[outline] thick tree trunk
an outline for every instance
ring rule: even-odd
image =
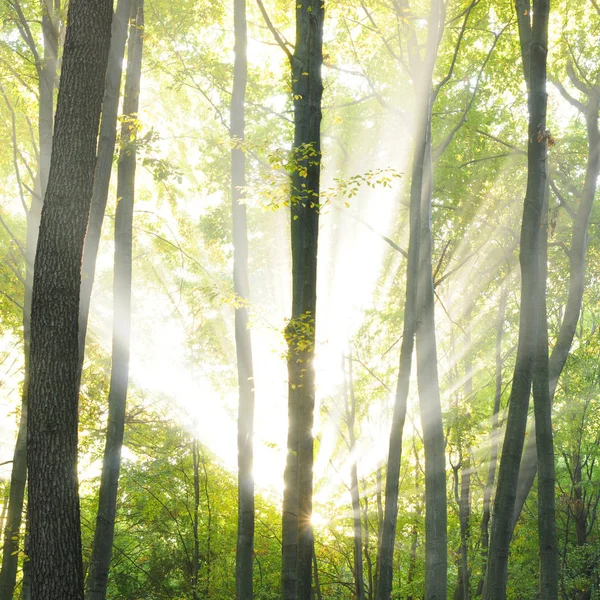
[[[317,250],[319,213],[321,148],[320,139],[321,105],[323,87],[321,78],[324,6],[321,0],[299,0],[296,6],[296,46],[291,62],[294,115],[293,173],[291,179],[291,237],[293,284],[292,317],[287,327],[289,391],[288,410],[289,425],[287,462],[284,476],[282,574],[283,600],[309,600],[311,595],[313,536],[311,523],[313,483],[313,429],[315,395],[314,354],[316,314]]]
[[[69,7],[48,185],[41,217],[33,285],[31,321],[30,376],[28,390],[28,436],[29,502],[31,550],[32,596],[37,600],[81,600],[83,596],[83,572],[81,552],[77,463],[78,396],[79,388],[78,319],[81,261],[91,199],[98,128],[110,38],[112,2],[108,0],[72,0]]]
[[[82,279],[80,297],[79,326],[79,338],[80,370],[83,364],[92,290],[95,274],[96,262],[107,201],[116,141],[118,111],[121,88],[122,69],[132,0],[118,0],[111,28],[111,42],[106,77],[99,136],[93,189],[88,226],[85,241],[82,268]]]
[[[131,120],[137,118],[139,102],[144,24],[143,0],[134,0],[128,52],[127,71],[123,111],[127,118],[123,121],[121,137],[124,142],[120,152],[118,167],[117,202],[115,225],[112,364],[108,403],[108,420],[95,533],[86,588],[86,600],[104,600],[106,596],[114,535],[121,456],[124,432],[129,371],[131,323],[132,245],[132,231],[136,165],[135,128]]]
[[[528,176],[520,240],[521,288],[521,307],[518,348],[511,392],[505,439],[500,463],[485,590],[485,600],[505,600],[509,546],[512,532],[511,525],[515,503],[517,482],[526,426],[530,392],[533,378],[536,421],[544,430],[538,432],[538,454],[545,464],[544,480],[539,495],[548,494],[552,497],[542,499],[539,508],[540,555],[541,560],[540,592],[545,600],[552,600],[558,596],[556,542],[554,527],[554,466],[548,385],[547,345],[542,349],[542,339],[547,340],[547,329],[545,305],[545,278],[547,189],[546,78],[547,36],[549,5],[547,0],[535,0],[533,7],[533,24],[530,11],[519,12],[519,27],[529,91]],[[545,372],[545,383],[541,378]]]
[[[238,299],[235,312],[235,333],[237,360],[239,396],[238,413],[238,522],[236,556],[236,592],[238,600],[253,600],[254,512],[253,446],[254,420],[254,378],[251,339],[248,323],[248,307],[249,295],[247,218],[245,202],[246,166],[244,142],[245,128],[245,95],[247,75],[247,59],[246,55],[247,39],[246,8],[245,0],[234,0],[234,14],[235,56],[233,86],[231,106],[231,134],[232,142],[231,165],[231,182],[234,259],[234,290]]]
[[[42,17],[42,28],[44,47],[43,61],[36,65],[39,81],[39,108],[38,117],[39,155],[38,170],[30,205],[27,215],[27,233],[25,249],[25,280],[23,318],[24,356],[24,379],[20,421],[13,459],[11,474],[10,492],[6,525],[3,531],[4,537],[0,578],[0,600],[12,600],[16,581],[20,544],[20,534],[27,474],[27,396],[29,369],[31,299],[33,283],[33,271],[40,219],[42,202],[46,190],[52,145],[53,117],[54,113],[54,83],[56,75],[58,43],[57,16],[44,10]]]

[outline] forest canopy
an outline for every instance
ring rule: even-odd
[[[600,168],[600,6],[596,0],[296,0],[180,0],[4,0],[0,7],[0,517],[2,554],[0,600],[210,599],[267,600],[515,599],[588,600],[600,598],[599,350],[597,312],[600,298],[597,187]]]

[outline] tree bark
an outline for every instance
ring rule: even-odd
[[[144,13],[143,0],[134,0],[129,40],[126,83],[123,110],[125,117],[121,132],[122,144],[118,166],[117,203],[115,222],[112,365],[108,404],[108,420],[95,533],[86,588],[86,600],[105,600],[108,586],[108,577],[113,544],[117,503],[118,487],[125,422],[129,369],[131,328],[132,242],[132,234],[136,163],[136,127],[133,121],[137,118],[139,103],[144,25]]]
[[[288,452],[284,477],[285,485],[283,504],[282,543],[282,578],[283,600],[309,600],[311,593],[313,534],[311,523],[313,482],[313,429],[315,395],[314,356],[316,313],[317,253],[320,192],[321,145],[320,140],[321,106],[323,87],[321,76],[323,35],[324,6],[321,0],[299,0],[296,6],[296,43],[291,62],[294,119],[293,170],[291,178],[291,236],[293,285],[292,316],[287,328],[289,392],[288,399]]]
[[[538,433],[538,455],[545,462],[544,481],[540,477],[540,503],[538,516],[541,561],[540,592],[544,600],[552,600],[558,596],[556,537],[552,530],[554,522],[554,466],[548,385],[547,345],[542,349],[543,340],[547,340],[547,329],[545,305],[545,278],[547,190],[546,77],[547,35],[549,7],[548,0],[535,0],[533,6],[533,21],[531,11],[518,9],[519,28],[529,93],[528,162],[528,174],[520,241],[521,287],[521,308],[517,354],[509,405],[505,439],[500,464],[484,597],[488,600],[503,600],[506,596],[506,587],[509,547],[512,531],[511,524],[515,503],[517,482],[526,426],[530,392],[533,379],[536,422],[544,431]],[[549,494],[551,498],[541,498],[542,494]],[[541,380],[545,372],[546,381]]]
[[[233,87],[231,106],[231,135],[232,141],[231,164],[231,182],[234,259],[234,290],[237,298],[235,314],[235,333],[237,360],[239,396],[238,413],[238,522],[236,556],[236,592],[238,600],[251,600],[253,596],[254,523],[255,519],[253,465],[254,401],[254,378],[251,339],[249,328],[248,303],[249,297],[247,216],[245,203],[246,161],[244,144],[245,128],[245,95],[247,75],[247,29],[245,0],[234,0],[234,17],[235,53]]]
[[[118,113],[124,55],[132,0],[118,0],[111,28],[111,40],[106,77],[94,180],[89,220],[85,241],[82,268],[82,279],[80,297],[79,322],[79,338],[80,370],[83,364],[92,290],[95,276],[96,260],[100,242],[101,232],[107,201],[116,141]]]
[[[69,6],[48,184],[41,217],[34,273],[31,318],[30,376],[28,390],[28,437],[29,501],[31,549],[32,595],[36,600],[81,600],[83,596],[83,570],[81,552],[77,463],[78,395],[79,388],[78,319],[81,261],[91,199],[98,128],[110,38],[112,2],[108,0],[72,0]]]
[[[13,458],[11,473],[10,492],[6,525],[3,531],[4,537],[2,559],[2,567],[0,573],[0,600],[12,600],[15,588],[20,546],[20,533],[27,476],[27,395],[30,361],[30,333],[31,299],[33,280],[33,271],[40,219],[42,202],[46,190],[52,145],[53,118],[54,112],[54,84],[57,66],[58,38],[57,15],[48,11],[48,6],[44,3],[42,17],[42,29],[44,49],[43,60],[36,64],[39,94],[38,125],[39,151],[38,170],[30,205],[26,215],[27,227],[25,250],[25,279],[23,321],[24,361],[24,378],[20,420]]]

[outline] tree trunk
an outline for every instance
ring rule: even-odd
[[[192,521],[194,540],[193,553],[191,569],[192,573],[191,582],[193,600],[198,600],[199,596],[199,559],[200,555],[199,540],[199,516],[200,494],[199,462],[198,447],[198,443],[195,437],[192,443],[193,463],[194,506],[193,515],[193,523]]]
[[[426,508],[425,523],[426,539],[425,543],[426,563],[425,600],[445,600],[447,596],[447,525],[445,447],[438,376],[434,312],[434,299],[432,261],[431,202],[432,187],[430,125],[430,112],[423,144],[424,148],[423,157],[424,165],[418,165],[417,169],[423,174],[421,217],[421,232],[419,260],[420,277],[418,287],[419,306],[416,336],[417,364],[417,376],[425,458],[425,488]]]
[[[117,202],[115,225],[112,364],[108,403],[108,420],[95,533],[86,588],[86,600],[104,600],[106,596],[114,535],[121,456],[124,432],[129,371],[131,323],[132,245],[132,233],[136,164],[136,128],[132,120],[137,118],[139,102],[143,39],[144,17],[143,0],[134,0],[128,50],[127,72],[123,110],[125,118],[122,125],[121,138],[123,143],[120,153],[118,167]]]
[[[502,370],[503,366],[502,353],[502,337],[506,306],[507,288],[504,288],[501,293],[498,311],[495,356],[495,393],[492,420],[492,429],[490,435],[490,458],[488,472],[483,501],[483,514],[481,524],[481,551],[483,562],[482,575],[477,588],[476,596],[481,596],[483,592],[488,557],[489,541],[489,524],[491,513],[491,498],[494,484],[498,452],[499,422],[502,394]]]
[[[348,431],[349,446],[348,448],[351,459],[350,487],[354,534],[353,538],[354,546],[354,571],[356,600],[365,600],[365,592],[363,571],[362,554],[363,541],[360,505],[360,493],[358,479],[356,452],[355,426],[356,404],[353,383],[352,354],[347,357],[347,380],[345,364],[341,364],[345,375],[344,389],[345,411],[346,423]]]
[[[525,74],[529,90],[528,176],[520,240],[521,288],[521,307],[518,348],[511,392],[505,439],[500,464],[485,590],[485,600],[503,600],[506,596],[507,566],[517,482],[526,426],[530,392],[533,378],[536,420],[538,427],[542,424],[543,432],[538,432],[538,455],[544,458],[546,471],[540,492],[539,522],[541,564],[540,591],[544,600],[552,600],[558,595],[556,541],[549,518],[554,524],[554,466],[548,385],[547,349],[542,348],[542,339],[547,339],[547,329],[545,305],[545,267],[546,245],[545,216],[547,209],[546,66],[549,4],[547,0],[535,0],[533,8],[533,21],[529,10],[523,11],[517,8]],[[550,493],[552,498],[541,498],[544,493]],[[546,376],[545,383],[541,379],[543,372]]]
[[[231,183],[234,257],[234,289],[237,299],[235,314],[235,332],[239,394],[238,417],[238,522],[236,556],[236,592],[238,600],[253,600],[254,512],[254,481],[252,472],[253,464],[254,379],[251,340],[248,322],[248,307],[249,295],[247,218],[245,202],[246,166],[244,142],[245,128],[245,95],[247,75],[247,59],[246,55],[247,39],[246,8],[245,0],[234,0],[234,14],[235,56],[233,86],[231,106],[231,134],[232,142],[231,165]]]
[[[33,271],[38,235],[42,202],[46,190],[51,152],[54,108],[54,83],[56,74],[58,45],[57,16],[48,12],[45,3],[42,18],[42,30],[44,46],[43,61],[36,65],[39,81],[39,121],[38,125],[39,147],[38,171],[30,206],[27,212],[27,233],[25,249],[25,279],[23,321],[24,355],[24,378],[20,420],[13,458],[11,473],[10,492],[4,536],[2,559],[2,567],[0,573],[0,600],[12,600],[16,581],[20,544],[20,534],[27,474],[27,395],[30,361],[30,333],[31,299],[33,280]]]
[[[425,543],[426,566],[425,571],[425,600],[445,600],[447,596],[447,523],[445,449],[438,375],[435,327],[432,258],[431,208],[433,185],[431,146],[431,125],[434,94],[432,87],[433,73],[439,43],[444,26],[444,5],[436,0],[431,2],[425,60],[418,59],[418,48],[412,47],[411,67],[415,83],[415,91],[418,102],[422,103],[423,111],[415,129],[416,145],[412,171],[411,188],[419,199],[420,227],[418,261],[416,345],[417,377],[425,459],[425,502],[426,506],[425,525],[426,536]]]
[[[289,391],[288,409],[289,429],[283,505],[282,542],[282,578],[283,600],[309,600],[311,592],[313,533],[311,524],[313,481],[313,429],[315,390],[314,369],[313,365],[315,340],[318,224],[319,218],[321,145],[320,140],[321,106],[323,87],[321,78],[324,6],[320,0],[299,0],[296,6],[296,45],[291,61],[294,119],[293,170],[291,180],[291,238],[293,285],[292,317],[287,327]]]
[[[78,318],[81,262],[91,199],[98,128],[110,38],[112,2],[108,0],[72,0],[69,6],[50,170],[40,225],[33,284],[31,320],[30,375],[28,390],[28,436],[29,502],[31,547],[32,595],[36,600],[81,600],[83,596],[83,570],[81,552],[77,466],[78,395],[79,389]]]
[[[588,227],[596,192],[598,176],[600,172],[600,133],[598,125],[598,114],[600,102],[600,86],[588,88],[588,105],[584,108],[588,141],[588,155],[585,179],[580,202],[574,221],[569,252],[569,289],[567,301],[557,340],[549,359],[549,388],[551,400],[553,400],[559,378],[565,365],[574,337],[581,310],[585,282],[586,258],[588,239]],[[537,459],[535,426],[532,426],[520,468],[516,502],[511,528],[515,526],[533,484],[537,471]],[[579,80],[577,84],[585,85]]]
[[[393,554],[395,541],[398,507],[399,480],[402,451],[402,441],[406,412],[417,320],[417,295],[421,226],[421,186],[416,184],[415,171],[413,169],[413,180],[411,180],[409,238],[403,331],[400,355],[400,361],[388,455],[385,491],[385,503],[383,524],[377,562],[377,600],[390,600],[393,580]],[[422,175],[417,174],[418,180],[422,180]],[[423,164],[420,160],[414,165]]]
[[[411,589],[413,584],[416,570],[416,566],[418,542],[418,521],[421,517],[422,510],[423,498],[420,498],[416,505],[416,511],[411,528],[411,546],[409,558],[409,566],[407,576],[407,584],[410,590],[406,600],[415,600]],[[415,457],[415,492],[419,492],[420,487],[419,483],[419,479],[421,468],[418,451],[413,437],[413,449]]]
[[[469,525],[470,515],[470,461],[463,456],[461,459],[461,476],[460,495],[457,499],[459,507],[459,516],[461,547],[460,548],[460,564],[458,580],[454,596],[454,600],[470,600],[468,556]],[[456,475],[458,478],[458,471]]]
[[[122,69],[132,0],[118,0],[111,28],[111,42],[106,77],[94,180],[89,221],[85,241],[82,268],[82,279],[80,296],[79,335],[80,370],[83,364],[92,290],[95,274],[96,261],[101,235],[101,230],[107,202],[116,141],[118,109],[121,90]]]

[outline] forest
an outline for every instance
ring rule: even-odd
[[[28,0],[0,0],[0,600],[600,600],[600,227],[600,209],[594,205],[600,172],[600,2],[596,0]]]

